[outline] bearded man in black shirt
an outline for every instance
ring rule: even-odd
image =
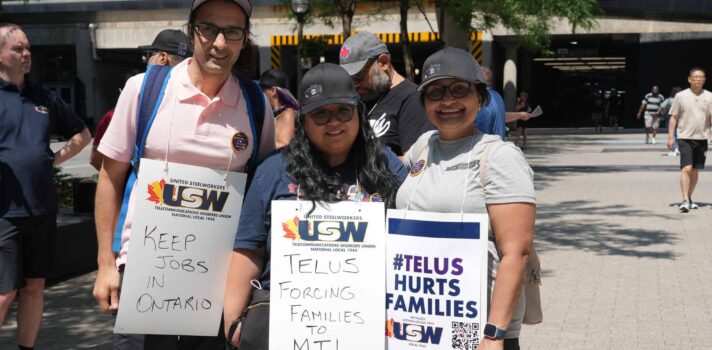
[[[422,133],[435,128],[427,119],[420,98],[420,93],[416,91],[417,85],[411,81],[407,80],[394,69],[387,46],[373,33],[362,31],[348,38],[341,47],[340,56],[340,65],[351,75],[356,89],[367,108],[368,118],[376,136],[396,154],[402,157]]]

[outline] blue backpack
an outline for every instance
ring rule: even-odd
[[[142,158],[147,136],[163,97],[173,66],[150,65],[145,74],[139,97],[139,105],[137,115],[137,130],[134,154],[131,160],[131,165],[124,191],[122,204],[113,239],[112,249],[116,254],[121,250],[121,236],[128,209],[129,198],[137,178],[141,158]],[[247,168],[247,186],[248,188],[256,168],[265,110],[264,96],[261,89],[254,81],[238,76],[239,83],[244,96],[248,113],[254,146]]]

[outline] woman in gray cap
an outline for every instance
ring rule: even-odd
[[[519,349],[518,340],[524,308],[521,290],[523,273],[532,245],[536,209],[533,182],[533,174],[520,150],[510,143],[503,142],[495,135],[476,133],[475,118],[482,105],[488,102],[485,80],[478,64],[466,51],[453,48],[445,48],[430,56],[423,65],[423,81],[418,88],[428,118],[438,129],[423,134],[410,149],[403,160],[410,173],[398,191],[396,201],[396,208],[445,213],[474,213],[489,214],[490,224],[489,240],[488,287],[492,288],[488,319],[479,349]],[[486,167],[478,165],[486,162]],[[480,176],[482,167],[485,172]]]
[[[270,242],[271,200],[308,200],[313,203],[347,201],[384,202],[387,207],[393,207],[397,188],[407,174],[403,165],[396,155],[376,139],[366,118],[365,111],[348,73],[338,65],[330,63],[322,63],[309,70],[304,76],[299,88],[300,113],[296,121],[295,134],[290,144],[268,158],[257,168],[255,177],[245,198],[236,236],[228,276],[224,305],[225,325],[237,329],[236,321],[249,302],[252,294],[252,280],[258,280],[262,289],[270,290]],[[252,325],[251,332],[230,337],[235,346],[239,337],[240,349],[266,349],[268,327],[266,323],[261,325]],[[235,333],[228,329],[226,334]]]

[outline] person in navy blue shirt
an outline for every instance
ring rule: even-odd
[[[482,106],[476,117],[476,129],[486,134],[499,135],[503,141],[506,136],[506,123],[521,120],[528,120],[530,117],[530,113],[524,112],[505,112],[505,105],[502,96],[495,90],[491,87],[492,81],[492,73],[490,69],[486,67],[482,67],[482,71],[488,85],[487,90],[490,96],[489,103]]]
[[[374,135],[349,74],[342,68],[332,63],[323,63],[316,66],[305,74],[299,88],[301,110],[296,123],[295,136],[289,145],[266,159],[258,168],[243,205],[229,270],[224,308],[225,324],[227,328],[238,318],[251,296],[251,280],[255,279],[260,281],[262,288],[270,289],[270,242],[271,200],[301,200],[316,202],[360,201],[373,201],[384,202],[387,207],[393,207],[396,192],[407,173],[402,163],[390,149],[382,145]]]
[[[50,259],[51,243],[56,229],[57,193],[53,183],[53,168],[76,154],[89,143],[91,136],[81,119],[54,93],[42,87],[27,82],[25,76],[31,69],[30,45],[25,34],[19,26],[12,24],[0,24],[0,327],[4,322],[5,316],[19,289],[18,326],[18,342],[21,349],[33,349],[42,318],[44,280]],[[69,140],[59,152],[52,152],[48,144],[53,133]]]

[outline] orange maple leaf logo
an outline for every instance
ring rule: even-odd
[[[392,319],[388,320],[386,320],[386,330],[385,335],[389,337],[393,337],[394,335],[394,320]]]
[[[298,217],[296,215],[294,218],[283,223],[282,226],[284,233],[285,233],[283,237],[286,238],[294,240],[300,240],[300,236],[298,231],[299,221]]]
[[[163,197],[163,193],[165,182],[164,178],[163,180],[153,182],[148,185],[148,193],[150,196],[146,199],[157,204],[163,204],[164,202]]]

